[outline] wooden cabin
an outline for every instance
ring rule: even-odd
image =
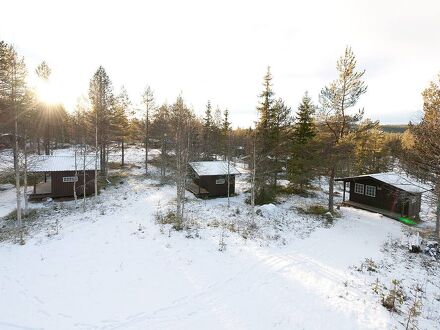
[[[193,181],[187,185],[187,189],[198,197],[224,197],[228,196],[228,173],[229,173],[229,195],[233,195],[235,192],[235,176],[241,173],[231,164],[229,164],[229,172],[228,170],[228,162],[224,161],[201,161],[199,162],[191,162],[188,164],[189,170],[189,175]]]
[[[343,182],[343,204],[363,209],[382,214],[395,219],[419,219],[419,215],[421,207],[421,194],[428,190],[420,184],[414,183],[405,177],[393,172],[387,173],[380,173],[341,178],[334,180]]]
[[[64,197],[74,197],[74,187],[78,196],[82,196],[84,192],[84,175],[85,177],[85,189],[86,195],[94,194],[95,190],[94,179],[95,181],[95,156],[86,156],[84,161],[83,156],[78,155],[75,162],[75,157],[70,155],[64,156],[44,155],[40,155],[30,159],[28,172],[41,175],[45,178],[43,182],[38,182],[34,179],[33,186],[34,186],[33,193],[29,196],[30,200],[40,200],[47,197],[57,198]],[[100,170],[99,159],[96,168]],[[34,175],[35,179],[39,175]]]

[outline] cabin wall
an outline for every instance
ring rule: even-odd
[[[358,203],[364,204],[411,217],[416,218],[420,212],[421,200],[421,194],[410,194],[387,184],[374,179],[372,178],[366,177],[364,178],[359,178],[349,181],[350,185],[350,196],[349,200]],[[376,187],[376,196],[373,197],[365,195],[365,186],[368,185]],[[355,193],[355,183],[359,183],[364,185],[364,194]]]
[[[51,172],[51,183],[52,193],[53,197],[61,197],[74,196],[73,187],[74,189],[74,182],[63,182],[63,177],[75,177],[75,171],[65,171],[63,172]],[[86,171],[86,195],[93,194],[94,192],[94,185],[95,171]],[[78,197],[83,195],[83,171],[78,172],[78,180],[76,183],[76,193]]]
[[[227,175],[218,175],[216,176],[202,176],[198,178],[199,185],[209,191],[209,197],[220,197],[228,195],[228,190]],[[230,188],[229,192],[232,196],[235,192],[235,175],[230,175]],[[216,184],[216,179],[224,179],[226,183],[222,184]]]

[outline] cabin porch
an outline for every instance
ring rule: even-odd
[[[413,225],[417,223],[413,219],[408,219],[399,213],[394,212],[368,205],[347,200],[342,203],[343,206],[349,206],[361,209],[375,213],[381,214],[392,219],[398,220],[407,224]]]
[[[204,188],[200,187],[200,186],[193,182],[188,182],[186,185],[186,189],[198,197],[206,198],[209,196],[209,192]]]
[[[39,200],[47,197],[51,197],[52,195],[52,190],[51,181],[49,177],[45,182],[41,182],[37,184],[34,184],[34,186],[33,193],[29,195],[29,200]]]

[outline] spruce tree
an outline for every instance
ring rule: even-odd
[[[203,158],[206,160],[210,160],[212,159],[213,149],[213,127],[212,108],[210,100],[208,100],[205,111],[205,115],[203,119],[203,145],[202,149],[203,153]]]
[[[306,92],[298,108],[297,114],[295,120],[294,137],[297,143],[306,143],[316,136],[316,126],[313,118],[315,114],[316,108],[313,104],[312,101],[307,92]]]
[[[272,173],[273,165],[272,159],[270,157],[271,148],[273,147],[273,135],[274,107],[274,93],[272,87],[272,75],[270,71],[270,67],[269,66],[263,80],[263,90],[259,95],[260,100],[257,109],[259,115],[259,119],[256,126],[255,149],[255,176],[254,180],[255,186],[255,201],[257,204],[261,204],[273,201],[275,196],[275,192],[269,182]]]
[[[301,103],[299,104],[297,113],[295,118],[291,148],[291,155],[288,168],[288,176],[291,184],[299,187],[301,193],[305,185],[308,185],[315,174],[314,167],[316,151],[312,142],[316,134],[316,127],[314,117],[316,108],[313,103],[307,92],[306,92],[302,99]]]
[[[222,129],[222,134],[223,156],[224,160],[226,160],[229,154],[229,134],[231,127],[230,128],[231,123],[229,121],[229,112],[226,108],[223,114]]]

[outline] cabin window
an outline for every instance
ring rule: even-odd
[[[364,194],[364,184],[355,183],[355,193],[360,194]]]
[[[223,178],[219,178],[221,179],[216,179],[216,184],[219,185],[225,184],[225,179]]]
[[[63,177],[63,183],[77,182],[78,181],[78,177],[77,176],[73,176],[71,177]]]
[[[376,187],[374,186],[366,185],[365,188],[365,195],[368,196],[372,197],[376,197]]]

